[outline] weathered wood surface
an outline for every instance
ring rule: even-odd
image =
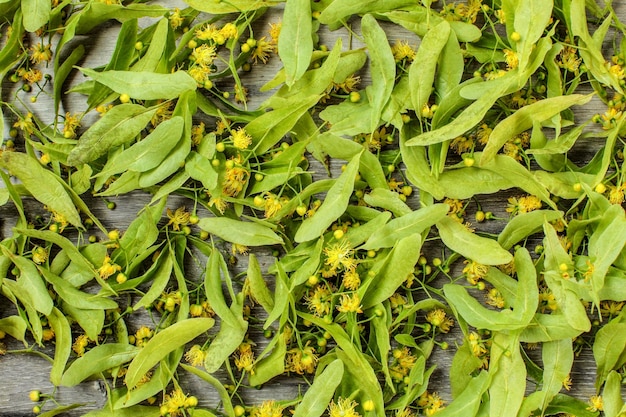
[[[31,416],[33,404],[28,397],[29,391],[35,389],[53,394],[60,404],[83,403],[82,407],[61,415],[78,416],[90,410],[102,408],[106,402],[106,389],[101,381],[85,382],[73,388],[60,387],[55,389],[49,381],[50,363],[36,355],[25,353],[0,356],[0,416]],[[112,200],[118,204],[116,210],[108,210],[103,199],[86,199],[94,213],[108,227],[124,230],[137,213],[150,200],[146,194],[135,193]],[[436,348],[428,364],[438,367],[430,379],[429,390],[438,391],[444,399],[450,400],[447,372],[455,350],[454,345],[463,342],[460,332],[452,331],[446,338],[451,347],[447,352]],[[570,394],[585,400],[594,394],[595,368],[591,348],[586,348],[575,360],[572,375],[573,386]],[[107,61],[114,47],[117,25],[108,25],[105,29],[81,40],[90,52],[80,66],[93,67]],[[265,399],[293,399],[302,388],[287,376],[273,380],[265,385],[262,390],[242,390],[244,403],[255,404]],[[259,88],[272,78],[280,66],[278,59],[274,58],[264,67],[256,67],[252,72],[242,75],[242,82],[250,91],[249,108],[254,108],[270,93],[260,93]],[[178,378],[187,391],[198,396],[201,406],[216,406],[218,402],[217,393],[205,383],[187,373],[181,373]],[[514,189],[481,200],[483,210],[490,210],[498,217],[509,217],[505,210],[507,198],[520,193]],[[3,238],[11,233],[10,228],[16,215],[12,206],[8,204],[0,208],[0,232]],[[344,45],[350,44],[352,48],[362,47],[357,38],[349,36],[348,30],[341,29],[334,32],[321,33],[323,43],[331,45],[338,36],[345,37]],[[385,24],[391,44],[398,39],[407,40],[414,46],[419,44],[418,37],[395,26]],[[599,100],[595,99],[583,109],[574,109],[583,120],[607,108]],[[577,144],[576,159],[581,162],[589,160],[600,144]],[[504,227],[505,221],[493,221],[475,225],[479,232],[496,233]],[[49,115],[52,102],[49,97],[41,95],[35,107],[41,116]],[[279,19],[279,11],[272,11],[254,24],[261,31],[266,31],[268,23]],[[72,110],[83,108],[84,104],[80,96],[72,95],[64,104],[65,109]],[[273,262],[270,252],[257,252],[263,271]],[[246,256],[238,256],[239,263],[233,268],[233,275],[246,270]],[[325,168],[313,162],[312,169],[320,176],[325,176]],[[4,299],[0,298],[0,317],[4,316],[9,307]],[[22,343],[8,341],[9,350],[23,349]],[[615,7],[621,9],[619,15],[626,16],[626,5],[616,1]],[[256,334],[252,336],[262,347],[265,342],[262,334]],[[185,201],[171,200],[168,205],[174,209]],[[472,218],[476,206],[472,203],[468,208],[468,219]],[[364,85],[369,84],[369,76],[366,72],[361,75]],[[411,206],[416,208],[418,201],[415,196],[408,201]],[[336,174],[339,170],[339,163],[333,163],[331,171]],[[353,22],[353,30],[359,34],[358,19]],[[199,277],[202,272],[201,268],[189,269]],[[130,323],[129,327],[138,326],[143,323]],[[431,248],[432,253],[437,253],[437,248]],[[48,353],[53,354],[53,346]],[[175,2],[165,2],[169,5]]]

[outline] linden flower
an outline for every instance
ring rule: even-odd
[[[111,276],[121,271],[121,266],[111,262],[111,258],[107,255],[104,259],[102,266],[98,270],[99,275],[102,279],[106,279]]]
[[[268,400],[263,402],[260,406],[254,408],[251,414],[251,417],[282,417],[284,407],[279,404],[273,400]]]
[[[204,41],[211,40],[216,43],[223,35],[213,24],[206,24],[203,28],[196,30],[195,35],[197,39]]]
[[[160,409],[161,415],[168,415],[171,417],[177,417],[175,416],[185,415],[183,409],[197,405],[197,400],[194,396],[189,397],[183,393],[180,388],[175,388],[170,394],[166,394],[163,399]]]
[[[237,352],[234,357],[234,361],[235,365],[239,371],[244,371],[248,372],[253,375],[254,371],[253,367],[255,362],[254,358],[254,354],[252,350],[248,344],[242,344],[245,346],[240,346]]]
[[[211,65],[217,56],[216,48],[215,45],[203,44],[193,49],[191,56],[194,61],[198,64],[202,66],[207,67]]]
[[[518,67],[519,65],[519,61],[517,52],[508,49],[504,49],[503,51],[505,58],[506,65],[508,70],[512,70]]]
[[[355,409],[359,403],[349,398],[339,397],[336,403],[333,399],[328,407],[329,417],[362,417]]]
[[[238,36],[238,31],[237,27],[234,23],[230,22],[227,22],[219,31],[219,33],[226,39],[236,39]]]
[[[78,336],[72,345],[72,349],[79,357],[84,355],[83,354],[85,353],[85,349],[89,343],[89,338],[85,335],[83,334]]]
[[[423,408],[423,410],[426,416],[431,416],[444,408],[444,402],[437,393],[432,393],[424,392],[420,397],[418,401],[418,405]]]
[[[316,373],[315,371],[318,361],[318,357],[315,352],[314,348],[307,344],[303,349],[295,348],[288,351],[285,360],[285,367],[287,372],[294,372],[300,375]]]
[[[184,18],[181,14],[181,12],[179,8],[175,8],[168,18],[171,28],[174,30],[178,29],[184,22]]]
[[[399,62],[405,59],[410,63],[415,58],[416,52],[408,43],[407,41],[401,41],[396,42],[391,48],[395,61]]]
[[[225,174],[222,189],[223,194],[228,196],[235,197],[242,191],[245,184],[248,178],[249,173],[245,168],[238,166],[234,166],[231,168],[227,168]]]
[[[25,117],[21,118],[13,124],[13,127],[19,128],[21,130],[25,133],[29,135],[33,133],[35,129],[35,125],[33,119],[34,115],[30,112],[28,112]]]
[[[27,82],[33,84],[31,83],[36,83],[42,80],[43,78],[43,73],[38,69],[34,69],[34,68],[27,71],[26,71],[22,74],[22,78]]]
[[[595,395],[590,398],[589,402],[590,406],[586,409],[593,412],[599,411],[603,411],[603,400],[602,396],[599,395]]]
[[[271,38],[273,43],[277,45],[278,41],[282,27],[282,22],[276,22],[274,23],[270,23],[270,25],[269,34]]]
[[[487,293],[486,298],[486,303],[494,307],[499,308],[503,308],[505,305],[505,301],[500,291],[495,288],[491,288]]]
[[[43,264],[48,258],[48,253],[46,249],[42,247],[38,246],[37,246],[33,249],[32,254],[32,260],[37,264]]]
[[[36,65],[42,62],[46,61],[50,61],[52,57],[51,44],[43,45],[41,42],[34,45],[29,48],[30,52],[30,59],[32,63]]]
[[[347,240],[343,240],[340,242],[334,243],[329,247],[324,248],[323,252],[326,257],[324,264],[329,267],[329,273],[335,273],[341,267],[349,269],[356,265],[356,261],[353,256],[353,250],[351,249]]]
[[[246,132],[244,128],[240,127],[237,130],[231,131],[231,138],[235,147],[239,149],[247,149],[252,142],[252,137]]]
[[[431,324],[437,328],[442,332],[445,333],[449,332],[454,323],[453,320],[448,317],[443,309],[439,308],[430,311],[426,316],[426,320]]]
[[[342,294],[340,304],[336,307],[339,312],[349,313],[352,312],[358,313],[362,313],[360,296],[356,293],[351,294],[353,295],[346,294]]]
[[[185,226],[189,223],[190,213],[186,211],[186,207],[179,207],[173,212],[171,209],[167,208],[166,212],[169,219],[167,226],[172,225],[174,231],[181,231],[181,226]]]
[[[361,283],[360,276],[356,270],[356,266],[345,271],[343,276],[343,280],[342,282],[344,287],[350,290],[357,290]]]
[[[276,51],[276,45],[266,40],[266,37],[262,37],[262,38],[256,41],[256,45],[254,48],[252,55],[252,59],[255,64],[260,60],[265,65],[268,61],[271,53]]]
[[[76,114],[72,115],[70,112],[66,112],[63,129],[62,131],[65,138],[72,138],[76,136],[76,129],[80,126],[81,116],[80,114]]]
[[[466,265],[462,271],[465,276],[467,281],[472,285],[476,285],[480,279],[484,278],[488,271],[489,267],[485,265],[474,262],[476,261],[465,260],[464,263]]]
[[[319,317],[325,316],[330,313],[331,307],[331,297],[332,293],[330,288],[326,285],[316,285],[309,293],[305,298],[306,304],[311,312],[315,315]]]
[[[190,365],[195,367],[203,365],[205,360],[207,351],[203,350],[200,345],[193,345],[185,354],[185,359]]]

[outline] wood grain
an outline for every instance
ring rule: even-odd
[[[106,402],[106,386],[100,381],[85,382],[73,388],[54,388],[48,378],[51,365],[44,358],[29,353],[11,354],[0,357],[0,416],[30,416],[33,403],[28,400],[28,391],[35,389],[54,394],[57,401],[62,404],[83,403],[82,407],[63,415],[70,416],[79,416],[90,410],[102,408]],[[96,216],[109,227],[124,230],[137,213],[149,200],[149,196],[141,193],[133,193],[113,200],[118,204],[116,210],[108,210],[103,199],[91,198],[85,199]],[[427,365],[437,366],[428,389],[439,392],[444,399],[451,399],[447,373],[455,350],[454,346],[462,343],[462,336],[457,328],[446,337],[451,348],[447,350],[436,349]],[[113,24],[107,24],[93,35],[73,41],[83,43],[90,52],[80,66],[93,67],[108,61],[115,44],[115,35],[120,26]],[[294,399],[303,387],[297,385],[298,380],[284,376],[273,380],[260,390],[252,389],[241,389],[243,403],[254,404],[267,399]],[[589,347],[576,357],[572,375],[573,385],[571,394],[584,400],[594,394],[595,367],[591,352]],[[269,81],[280,68],[279,60],[274,56],[266,66],[256,67],[250,72],[242,74],[242,82],[249,90],[250,95],[249,108],[256,108],[272,92],[261,92],[260,88]],[[185,390],[199,398],[201,406],[216,407],[219,401],[217,393],[205,383],[194,376],[181,372],[180,381]],[[493,211],[497,217],[507,218],[505,210],[507,198],[521,193],[516,190],[509,190],[495,195],[481,198],[482,209]],[[323,43],[331,46],[339,35],[345,39],[344,47],[359,48],[363,46],[357,37],[351,37],[346,29],[341,29],[333,32],[324,31],[319,34]],[[11,204],[0,207],[0,237],[10,236],[16,213]],[[383,24],[391,44],[398,40],[408,40],[413,47],[419,44],[419,37],[390,24]],[[577,163],[583,163],[589,160],[602,143],[577,144],[575,156]],[[595,99],[582,109],[575,109],[578,118],[583,121],[596,113],[603,112],[606,107],[599,99]],[[35,107],[36,114],[46,121],[51,116],[52,100],[45,95],[41,95]],[[75,111],[84,107],[84,97],[75,94],[64,97],[63,111]],[[474,225],[480,233],[498,233],[506,223],[503,219]],[[259,34],[267,31],[268,23],[279,19],[280,10],[272,10],[254,25]],[[273,262],[271,254],[266,250],[256,252],[264,272]],[[233,276],[246,270],[247,262],[246,256],[238,256],[238,263],[233,268]],[[0,318],[10,313],[11,308],[4,298],[0,298]],[[312,162],[312,168],[319,178],[326,176],[325,170],[320,164]],[[197,279],[201,279],[202,269],[190,264],[189,271]],[[261,334],[252,334],[260,349],[267,342]],[[186,203],[181,198],[173,198],[167,205],[173,208]],[[6,84],[3,89],[3,100],[7,101],[13,86]],[[27,212],[34,213],[40,210],[39,204],[27,203]],[[25,349],[20,343],[8,341],[9,350]],[[340,164],[334,161],[331,165],[331,171],[334,176],[339,172]],[[356,34],[360,32],[358,20],[354,19],[350,23]],[[370,81],[369,74],[365,72],[359,74],[366,86]],[[468,219],[471,219],[476,207],[472,202],[468,208]],[[418,206],[417,197],[411,197],[408,202],[413,208]],[[78,83],[83,77],[76,72],[71,83]],[[29,96],[23,93],[17,93],[20,98],[27,101]],[[437,254],[440,249],[432,246],[429,253]],[[620,7],[620,16],[624,15],[624,5],[614,5]],[[52,354],[52,346],[43,351]],[[128,324],[138,327],[142,322]],[[218,374],[219,379],[226,376]],[[255,311],[260,317],[261,311]],[[458,273],[458,268],[451,273]]]

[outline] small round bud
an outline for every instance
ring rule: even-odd
[[[361,98],[361,97],[360,93],[356,91],[352,91],[351,93],[350,91],[349,98],[350,102],[355,103],[359,102]]]
[[[32,410],[34,414],[38,414],[41,413],[41,407],[37,405],[32,408]]]
[[[236,417],[240,417],[244,415],[245,413],[245,409],[244,407],[240,405],[236,405],[233,410],[234,410],[234,414]]]
[[[296,212],[299,216],[303,216],[306,214],[307,210],[307,206],[303,204],[296,206]]]
[[[187,46],[189,49],[193,49],[197,47],[197,42],[193,39],[192,39],[188,41]]]
[[[371,400],[366,400],[363,404],[363,410],[367,412],[372,411],[375,409],[375,405],[373,401]]]
[[[32,402],[36,402],[40,401],[41,397],[41,392],[38,390],[33,390],[29,392],[29,398]]]
[[[255,176],[255,180],[258,182],[262,181],[264,179],[264,175],[260,173],[256,173]]]
[[[246,43],[245,43],[241,45],[241,52],[244,53],[249,53],[251,49],[251,47]]]
[[[119,98],[121,103],[125,104],[130,102],[130,96],[128,94],[124,93],[122,94],[121,94]]]
[[[475,220],[480,223],[484,221],[486,217],[485,212],[484,212],[480,210],[475,213]]]
[[[189,218],[189,223],[193,225],[197,224],[199,221],[199,217],[195,214],[191,214]]]
[[[338,240],[342,238],[344,235],[344,231],[341,229],[336,229],[333,233],[334,238]]]
[[[143,43],[141,41],[137,41],[134,46],[136,50],[140,50],[143,49]]]
[[[115,229],[108,232],[107,235],[110,240],[118,240],[120,236],[119,231]]]
[[[432,262],[433,266],[438,267],[442,265],[442,260],[440,258],[436,257],[432,259]]]
[[[470,157],[465,157],[464,159],[463,157],[463,162],[466,167],[471,167],[473,166],[475,162],[474,158]]]
[[[578,192],[582,191],[582,184],[580,183],[575,183],[573,186],[573,190],[576,192]]]
[[[310,275],[307,280],[307,285],[311,287],[314,286],[319,283],[319,278],[315,275]]]
[[[606,186],[602,183],[598,183],[594,189],[597,193],[603,194],[606,190]]]
[[[114,210],[116,207],[116,203],[114,202],[108,202],[107,204],[107,208],[110,210]]]
[[[127,280],[127,276],[123,273],[119,272],[116,277],[116,281],[118,284],[122,284],[126,282]]]
[[[521,36],[517,31],[516,33],[515,31],[511,33],[510,38],[513,42],[519,42],[521,40]]]

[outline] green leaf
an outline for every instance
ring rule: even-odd
[[[272,7],[284,2],[284,0],[260,0],[256,1],[242,0],[230,0],[227,2],[216,0],[184,0],[184,2],[194,9],[204,12],[217,15],[222,14],[246,12],[269,7]]]
[[[243,341],[246,336],[248,328],[248,322],[244,320],[242,312],[243,304],[243,294],[240,293],[232,303],[230,314],[221,318],[220,325],[220,329],[208,348],[204,362],[204,366],[207,372],[213,373],[219,369],[222,365],[233,353]]]
[[[142,131],[153,116],[157,108],[146,108],[140,105],[128,103],[115,106],[103,115],[104,116],[96,122],[79,138],[77,146],[72,150],[68,156],[68,164],[74,166],[90,162],[107,153],[111,148],[119,146],[132,140]]]
[[[275,345],[270,354],[256,361],[254,365],[254,373],[248,375],[248,384],[254,387],[260,386],[271,379],[284,373],[285,369],[285,358],[287,350],[285,337],[285,333],[277,333],[275,336],[275,343],[270,343],[267,349],[273,344]]]
[[[411,94],[411,101],[416,114],[421,118],[421,111],[425,104],[427,104],[432,91],[438,59],[448,40],[450,33],[450,25],[447,21],[443,20],[431,28],[422,39],[416,55],[409,68],[409,82]]]
[[[39,312],[45,315],[50,315],[54,307],[52,299],[40,274],[35,264],[30,260],[26,258],[12,254],[4,245],[0,245],[0,248],[6,257],[7,255],[20,271],[17,281],[18,286],[27,292],[24,294],[29,298],[34,308]]]
[[[166,158],[179,141],[183,131],[184,122],[181,116],[175,116],[158,125],[152,132],[140,141],[121,152],[109,158],[103,168],[95,177],[103,176],[108,177],[122,172],[128,170],[139,172],[144,172],[156,167]]]
[[[96,375],[107,370],[124,364],[132,360],[138,353],[141,349],[133,345],[125,343],[108,343],[94,347],[72,363],[63,375],[61,385],[69,387],[77,385],[92,375]]]
[[[115,410],[106,408],[99,410],[92,411],[82,415],[82,417],[133,417],[137,416],[148,417],[159,417],[161,414],[158,406],[151,406],[135,405],[127,408],[119,409]]]
[[[393,219],[383,226],[374,231],[366,242],[362,246],[363,250],[376,249],[391,247],[398,241],[405,237],[415,234],[420,234],[444,218],[448,214],[449,206],[445,204],[434,204],[432,205],[423,207],[397,218]]]
[[[206,372],[185,364],[181,364],[181,367],[187,371],[197,376],[214,387],[218,392],[226,415],[230,417],[235,415],[230,395],[228,391],[223,386],[222,382],[210,374]]]
[[[27,328],[27,324],[25,320],[20,316],[13,315],[13,316],[4,317],[0,319],[0,330],[11,336],[17,340],[21,341],[25,341],[25,333]]]
[[[518,214],[509,221],[498,236],[498,243],[505,249],[510,249],[518,242],[533,234],[542,230],[545,221],[551,222],[561,218],[564,212],[549,210],[536,210],[526,213]]]
[[[496,125],[489,137],[488,143],[482,153],[480,160],[480,165],[484,165],[491,161],[500,149],[510,138],[527,130],[533,127],[533,122],[543,122],[550,119],[554,116],[574,105],[583,105],[590,101],[593,95],[589,95],[571,94],[573,95],[560,96],[544,99],[523,107]]]
[[[212,318],[192,318],[180,321],[155,334],[144,346],[130,364],[127,371],[125,379],[126,386],[132,389],[136,386],[144,375],[161,360],[173,351],[184,345],[211,328],[215,322]]]
[[[491,381],[490,375],[486,371],[482,371],[476,376],[471,379],[464,390],[448,405],[442,410],[437,413],[439,417],[466,417],[475,416],[481,403],[482,394],[488,389]]]
[[[489,389],[489,415],[494,416],[516,416],[524,397],[526,386],[525,382],[527,373],[525,364],[520,352],[520,346],[516,335],[506,334],[499,332],[494,337],[490,353],[490,358],[489,371],[491,378],[491,383]]]
[[[412,213],[412,209],[401,199],[399,193],[392,191],[386,187],[384,188],[374,188],[368,193],[364,195],[364,201],[369,205],[373,207],[378,207],[392,212],[396,217],[400,217]]]
[[[519,55],[519,67],[522,71],[527,67],[531,54],[537,42],[543,34],[546,27],[551,23],[552,16],[553,0],[546,1],[542,0],[531,0],[523,3],[525,4],[517,3],[515,8],[514,21],[514,29],[520,36],[520,40],[516,43],[516,48]]]
[[[465,226],[449,217],[447,215],[436,224],[442,240],[447,247],[465,257],[485,265],[499,265],[508,263],[513,260],[512,255],[506,250],[501,247],[495,240],[480,236],[469,231]]]
[[[252,252],[249,256],[249,260],[247,272],[247,281],[250,287],[251,296],[262,306],[267,313],[272,312],[274,305],[274,299],[263,277],[260,266],[256,256]]]
[[[593,353],[597,366],[597,371],[596,388],[599,388],[606,379],[611,371],[616,369],[622,365],[625,360],[621,357],[626,349],[626,323],[622,323],[615,321],[611,321],[600,328],[596,334],[593,346]]]
[[[296,408],[293,417],[318,417],[322,415],[326,409],[328,404],[333,398],[335,390],[342,380],[344,371],[344,365],[341,360],[336,359],[325,367],[323,371],[316,376],[312,385],[306,392],[302,400]]]
[[[308,0],[293,0],[286,2],[282,21],[283,21],[278,41],[278,53],[284,66],[286,75],[286,84],[291,87],[307,70],[311,60],[313,49],[311,2]]]
[[[100,72],[85,68],[79,68],[83,73],[98,82],[110,88],[120,94],[127,94],[132,98],[140,100],[173,99],[190,90],[195,90],[197,85],[196,81],[185,71],[178,71],[167,74],[163,74],[152,72],[122,71],[111,70]]]
[[[132,309],[136,311],[143,307],[148,308],[163,292],[170,281],[171,276],[173,269],[173,256],[170,256],[168,252],[165,252],[158,258],[159,268],[154,272],[148,292],[141,297],[141,299],[136,302]]]
[[[372,84],[367,87],[366,91],[372,110],[370,126],[371,133],[378,127],[381,117],[383,109],[389,99],[393,89],[396,65],[385,33],[372,15],[368,14],[362,17],[361,25],[362,33],[369,52],[371,77],[372,77]]]
[[[60,277],[52,273],[45,268],[38,268],[41,274],[53,287],[58,296],[66,303],[81,309],[104,309],[115,309],[119,306],[116,302],[108,298],[88,293],[81,291]]]
[[[54,333],[55,346],[54,351],[54,359],[50,373],[50,381],[56,386],[61,385],[61,382],[65,366],[72,350],[72,333],[69,322],[63,313],[55,307],[47,318]],[[2,328],[1,323],[0,328]]]
[[[295,235],[294,240],[300,243],[320,237],[329,226],[338,218],[343,214],[348,205],[350,197],[354,188],[355,179],[358,172],[359,163],[361,154],[359,153],[352,158],[345,170],[335,182],[328,192],[324,201],[313,216],[306,218],[299,227]]]
[[[271,228],[260,222],[250,222],[237,220],[224,217],[208,217],[206,218],[201,218],[198,224],[200,228],[225,240],[233,243],[248,246],[261,246],[283,244],[283,239],[276,234]],[[232,232],[237,230],[237,234]]]
[[[35,32],[47,23],[50,17],[51,7],[51,2],[47,0],[21,0],[22,7],[24,28],[29,32]]]
[[[363,309],[367,309],[382,302],[392,296],[407,278],[413,272],[419,258],[422,242],[422,237],[418,234],[412,234],[398,240],[386,258],[384,266],[380,272],[370,280],[363,284],[359,289],[359,294],[362,300]]]
[[[4,152],[1,157],[0,162],[0,166],[19,179],[24,186],[32,196],[51,210],[53,210],[64,216],[68,222],[77,227],[82,227],[81,218],[71,198],[66,191],[61,179],[52,172],[42,166],[38,160],[24,153],[18,152]]]

